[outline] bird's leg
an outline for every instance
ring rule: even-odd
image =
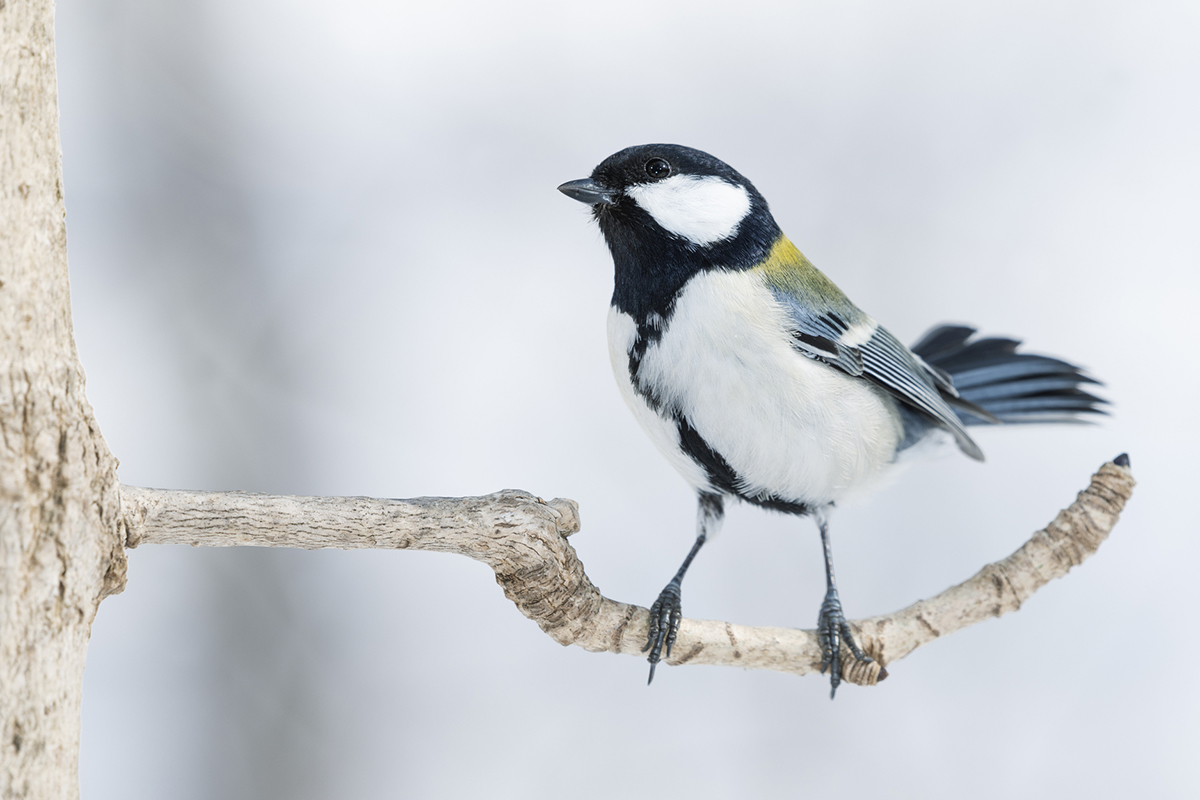
[[[698,499],[697,536],[692,548],[674,577],[663,590],[651,607],[647,642],[642,651],[649,651],[648,659],[650,666],[648,684],[653,681],[656,665],[661,660],[665,647],[665,656],[669,658],[676,639],[682,617],[681,608],[681,582],[690,565],[709,535],[716,535],[724,516],[722,495],[700,491]]]
[[[865,655],[854,640],[851,630],[845,618],[836,586],[828,527],[828,518],[825,509],[818,509],[814,514],[820,533],[824,554],[827,591],[819,612],[817,632],[822,651],[821,673],[831,667],[831,700],[834,696],[841,681],[841,643],[845,644],[855,659],[866,662],[874,660]]]

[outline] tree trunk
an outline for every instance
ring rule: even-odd
[[[120,509],[115,460],[105,446],[84,393],[84,378],[73,338],[70,310],[54,46],[53,6],[50,0],[10,0],[0,3],[0,210],[0,516],[0,793],[6,798],[76,798],[82,676],[90,628],[101,599],[124,588],[125,559],[117,524]]]

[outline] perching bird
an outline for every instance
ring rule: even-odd
[[[952,438],[963,453],[979,461],[984,456],[964,426],[982,423],[1077,421],[1080,414],[1099,413],[1103,401],[1080,389],[1081,384],[1097,382],[1062,360],[1016,352],[1019,341],[998,338],[972,339],[974,328],[950,325],[936,327],[910,349],[857,307],[782,234],[761,194],[737,171],[706,153],[679,145],[653,144],[627,148],[605,159],[588,177],[558,186],[565,195],[590,205],[615,262],[615,287],[608,319],[609,354],[622,395],[651,439],[698,493],[697,537],[683,564],[652,605],[647,644],[651,682],[664,650],[669,658],[681,619],[681,581],[700,548],[719,529],[728,497],[816,521],[823,544],[827,590],[817,618],[823,669],[831,669],[832,698],[841,680],[843,643],[855,659],[867,661],[845,620],[834,577],[828,526],[829,511],[839,502],[870,490],[910,448],[937,437]]]

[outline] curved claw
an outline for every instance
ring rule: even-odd
[[[681,586],[679,581],[673,580],[664,589],[651,607],[647,642],[641,652],[649,652],[648,659],[650,666],[648,685],[653,681],[656,665],[662,658],[665,647],[665,656],[669,658],[676,639],[682,618],[681,607]]]
[[[869,663],[874,660],[862,651],[855,641],[851,630],[844,616],[836,590],[830,590],[827,594],[820,610],[817,629],[819,642],[822,649],[821,674],[831,668],[830,680],[831,684],[830,698],[834,699],[838,687],[842,681],[841,672],[841,646],[843,642],[856,660]]]

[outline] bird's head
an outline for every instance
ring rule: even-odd
[[[704,152],[679,145],[651,144],[628,147],[608,157],[595,168],[589,178],[571,181],[558,187],[565,195],[591,206],[617,266],[614,303],[632,312],[658,306],[668,301],[691,276],[706,269],[746,269],[761,262],[781,234],[763,197],[746,178],[724,162]]]

